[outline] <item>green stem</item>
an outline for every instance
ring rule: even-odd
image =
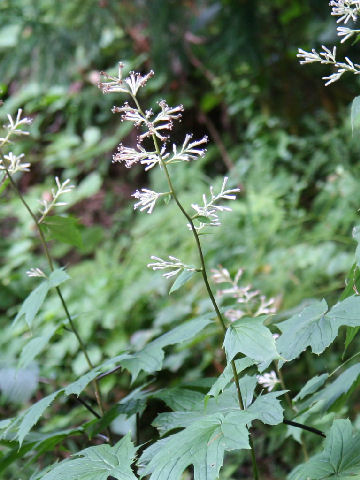
[[[37,229],[46,258],[51,271],[54,271],[54,263],[50,254],[48,246],[45,237],[38,221],[35,215],[28,204],[25,200],[20,190],[10,174],[5,162],[4,167],[11,185],[31,217]],[[58,295],[72,330],[76,337],[90,369],[94,368],[86,349],[86,347],[75,325],[62,294],[60,287],[55,287],[56,291]],[[101,395],[97,381],[93,382],[96,400],[102,416],[104,413],[102,402]]]
[[[217,304],[209,283],[207,271],[199,236],[194,224],[192,217],[188,214],[179,200],[175,189],[173,185],[168,171],[167,166],[162,157],[158,142],[155,134],[152,134],[152,137],[155,149],[160,161],[160,164],[164,171],[166,176],[170,191],[170,193],[182,213],[189,223],[196,243],[201,265],[201,272],[206,289],[224,333],[225,334],[227,330],[225,322]],[[234,377],[234,381],[236,386],[238,401],[240,409],[244,409],[239,382],[239,378],[234,361],[232,359],[231,364]],[[250,436],[249,444],[250,442],[251,451],[254,480],[259,480],[259,476],[253,443],[253,442]],[[140,114],[145,116],[135,96],[132,96]]]

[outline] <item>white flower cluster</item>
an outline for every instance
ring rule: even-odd
[[[5,163],[10,174],[14,174],[19,171],[26,172],[30,171],[30,163],[22,162],[23,157],[24,159],[24,154],[16,155],[12,152],[10,152],[6,155],[4,155],[3,159],[0,159],[0,170],[6,170],[4,165]]]
[[[253,290],[251,285],[244,286],[240,286],[239,282],[243,274],[243,269],[238,270],[234,278],[232,278],[228,270],[221,266],[217,269],[212,269],[212,278],[215,283],[228,283],[231,285],[227,288],[222,290],[218,290],[217,293],[220,297],[230,296],[235,299],[237,303],[244,305],[245,309],[236,308],[236,309],[231,308],[226,311],[225,316],[231,321],[235,321],[246,315],[258,316],[264,314],[271,314],[276,312],[276,309],[274,305],[276,299],[272,298],[268,299],[258,290]]]
[[[3,126],[6,131],[6,135],[4,137],[0,137],[0,147],[4,146],[11,143],[11,137],[14,136],[28,135],[30,133],[27,131],[22,129],[23,126],[31,124],[31,119],[24,117],[22,119],[22,109],[18,109],[15,119],[9,114],[7,116],[8,120],[8,124]],[[30,163],[23,162],[24,154],[16,155],[12,152],[9,153],[0,158],[0,170],[8,170],[9,174],[14,174],[17,172],[26,172],[30,171]],[[7,176],[5,172],[5,176],[3,179]]]
[[[333,65],[335,72],[322,78],[326,81],[325,85],[328,85],[340,79],[345,72],[349,72],[355,74],[355,75],[360,74],[360,65],[353,62],[347,57],[345,57],[345,61],[338,61],[336,58],[336,46],[331,50],[325,46],[321,46],[323,51],[318,52],[314,49],[312,49],[311,53],[299,48],[297,56],[301,59],[299,63],[304,64],[318,62],[322,64],[328,64]],[[331,15],[339,17],[337,23],[343,22],[345,24],[350,20],[355,22],[360,14],[360,0],[332,0],[329,4],[332,8]],[[341,26],[337,28],[338,37],[343,37],[340,42],[343,43],[355,35],[360,34],[360,30]]]
[[[329,4],[332,8],[331,15],[335,16],[339,16],[338,23],[343,22],[346,24],[349,20],[357,21],[357,17],[360,13],[360,0],[331,0]]]
[[[148,80],[154,75],[154,71],[150,71],[146,76],[142,76],[138,73],[134,72],[130,72],[129,77],[122,79],[122,72],[124,67],[123,63],[119,62],[118,67],[118,77],[113,77],[109,75],[105,72],[101,72],[101,75],[105,77],[109,82],[100,82],[98,85],[101,90],[105,93],[112,93],[117,92],[128,93],[133,96],[137,95],[139,88],[145,86]]]
[[[55,181],[56,183],[57,189],[51,189],[51,193],[52,197],[51,200],[43,199],[40,203],[42,204],[41,209],[41,217],[39,221],[40,224],[54,207],[63,206],[67,206],[67,202],[59,201],[59,197],[66,193],[70,193],[75,186],[70,184],[70,178],[61,183],[58,177],[55,177]]]
[[[151,256],[151,259],[156,261],[148,264],[147,267],[151,268],[155,271],[156,270],[171,270],[168,272],[162,275],[167,278],[172,277],[176,275],[180,272],[185,270],[188,271],[196,271],[196,267],[184,264],[181,260],[175,257],[171,256],[167,257],[170,259],[167,261],[155,256]]]
[[[40,268],[36,267],[37,268],[32,268],[26,272],[27,276],[30,277],[42,277],[47,278],[46,275]]]
[[[130,168],[137,164],[143,165],[146,172],[158,165],[161,169],[165,165],[186,161],[194,160],[205,155],[206,150],[202,147],[209,139],[205,136],[198,140],[192,140],[192,134],[186,135],[181,148],[174,144],[168,153],[165,143],[168,139],[166,133],[172,130],[174,121],[179,120],[184,109],[182,104],[171,108],[164,99],[158,102],[160,110],[156,115],[151,109],[144,112],[140,107],[136,98],[139,88],[144,86],[149,79],[154,75],[152,71],[145,76],[132,72],[123,80],[122,75],[124,66],[120,62],[118,77],[113,77],[103,73],[107,81],[98,84],[104,93],[115,92],[127,93],[133,98],[134,107],[127,102],[121,107],[113,106],[112,113],[120,113],[122,121],[130,121],[137,127],[141,127],[144,131],[138,136],[138,143],[135,148],[119,144],[117,153],[113,155],[113,162],[124,163],[126,167]],[[139,200],[133,207],[152,214],[157,198],[168,193],[159,193],[144,188],[135,192],[132,196]],[[205,203],[203,207],[193,206],[206,212],[213,219],[211,225],[215,225],[216,210],[231,210],[226,207],[213,206],[214,202],[221,198],[236,198],[228,195],[234,190],[225,191],[223,187],[222,193],[215,197],[211,189],[212,198],[208,203],[205,197]],[[142,145],[142,141],[150,137],[154,138],[154,150],[147,150]],[[159,147],[156,143],[157,139],[162,143]]]
[[[162,193],[158,193],[154,191],[144,188],[140,190],[142,191],[137,190],[132,196],[140,201],[134,204],[134,209],[138,209],[138,207],[140,211],[147,211],[148,214],[151,214],[156,202],[159,197],[166,194]]]
[[[258,375],[257,378],[258,383],[268,390],[269,392],[273,390],[276,385],[276,384],[280,383],[279,379],[278,379],[276,374],[275,371],[271,371],[271,372],[263,374],[264,375]]]
[[[210,199],[203,193],[203,205],[191,204],[196,213],[192,216],[192,220],[199,219],[199,223],[194,227],[198,230],[202,230],[205,226],[217,226],[221,225],[218,212],[233,210],[228,206],[216,205],[221,200],[236,200],[236,194],[241,190],[237,188],[225,190],[225,188],[229,177],[224,177],[221,189],[219,193],[215,195],[213,186],[210,186]],[[187,226],[191,229],[191,225]]]
[[[21,118],[22,114],[22,109],[18,109],[17,114],[14,120],[10,114],[7,115],[9,124],[3,126],[7,131],[7,135],[4,137],[0,137],[0,147],[8,143],[9,143],[12,135],[29,135],[29,132],[20,128],[22,126],[31,124],[32,120],[26,117]]]

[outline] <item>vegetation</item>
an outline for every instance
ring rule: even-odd
[[[0,179],[0,284],[0,472],[3,479],[155,479],[159,480],[198,479],[351,479],[360,475],[360,416],[356,393],[360,379],[359,231],[357,214],[360,204],[358,155],[359,109],[356,23],[360,9],[358,0],[338,0],[314,6],[310,1],[153,0],[69,2],[14,0],[0,4],[0,57],[2,116]]]

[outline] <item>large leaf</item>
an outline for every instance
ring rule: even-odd
[[[320,388],[321,388],[326,381],[328,377],[328,376],[327,372],[319,376],[316,376],[309,380],[296,396],[293,400],[296,402],[301,400],[307,396],[315,392]]]
[[[152,423],[159,431],[161,436],[177,428],[185,428],[202,419],[207,418],[207,416],[220,413],[224,415],[233,412],[239,411],[239,406],[237,392],[235,385],[233,385],[216,398],[209,398],[205,395],[200,401],[190,404],[188,409],[184,408],[180,411],[160,413]],[[283,394],[285,391],[273,392],[259,397],[251,404],[253,394],[255,377],[247,377],[240,379],[240,389],[242,394],[243,402],[248,407],[244,411],[249,414],[249,422],[257,418],[264,423],[274,425],[282,422],[283,416],[283,410],[277,397]],[[179,399],[182,395],[180,391],[179,395]]]
[[[319,454],[315,456],[308,462],[299,466],[291,472],[288,478],[290,480],[352,480],[360,477],[360,434],[353,435],[351,422],[348,420],[335,420],[324,443],[324,450]]]
[[[351,327],[360,326],[360,296],[351,296],[342,301],[337,304],[328,312],[328,307],[325,300],[316,302],[306,308],[300,313],[293,316],[288,320],[277,325],[283,334],[277,339],[277,347],[280,354],[288,361],[292,360],[298,357],[307,347],[311,347],[313,353],[320,354],[330,345],[337,336],[339,327],[347,325]]]
[[[180,432],[157,442],[145,450],[140,459],[140,474],[145,475],[150,475],[150,480],[179,480],[184,470],[190,465],[194,465],[194,480],[215,480],[223,463],[224,452],[228,450],[241,449],[249,449],[247,424],[250,416],[242,410],[224,415],[219,413],[208,416],[194,423]]]
[[[277,352],[274,339],[269,329],[263,325],[264,318],[243,318],[232,323],[227,330],[224,341],[224,345],[226,352],[228,363],[239,353],[241,353],[250,358],[258,362],[268,362],[279,358],[279,354]]]
[[[67,274],[63,269],[57,269],[50,274],[49,278],[45,280],[34,290],[30,294],[25,300],[21,308],[15,318],[13,325],[15,325],[23,316],[30,329],[34,319],[42,305],[46,297],[48,292],[52,287],[56,287],[65,281],[70,278]]]
[[[77,453],[72,459],[63,461],[56,465],[48,472],[37,477],[37,480],[107,480],[110,475],[119,480],[138,480],[132,471],[131,467],[136,453],[136,449],[132,443],[129,435],[127,435],[112,447],[106,444],[90,447]]]

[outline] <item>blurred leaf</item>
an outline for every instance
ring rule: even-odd
[[[170,294],[176,291],[182,287],[185,283],[191,279],[196,272],[192,271],[184,270],[176,279],[171,288],[169,292],[169,294]]]
[[[359,130],[360,124],[360,96],[356,97],[355,97],[352,103],[351,112],[351,119],[352,133],[356,132]]]
[[[49,236],[51,240],[55,239],[55,240],[81,248],[83,245],[81,234],[78,228],[78,221],[73,217],[49,216],[42,222],[42,227]]]

